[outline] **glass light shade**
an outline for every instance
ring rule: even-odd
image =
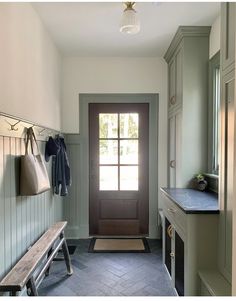
[[[140,22],[137,16],[137,14],[135,10],[131,9],[126,9],[123,13],[123,14],[120,27],[120,32],[126,33],[129,34],[137,34],[140,30]]]

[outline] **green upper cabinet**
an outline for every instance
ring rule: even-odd
[[[182,97],[182,49],[180,46],[172,58],[169,64],[169,110],[173,110],[177,108],[181,105]]]
[[[222,69],[225,74],[233,69],[234,69],[235,53],[235,18],[234,5],[236,5],[232,2],[225,2],[221,4],[221,53],[222,57],[221,58]]]
[[[168,144],[169,162],[168,181],[170,187],[188,187],[192,178],[195,173],[207,171],[207,114],[208,92],[208,71],[209,49],[209,39],[210,27],[202,26],[180,26],[177,31],[164,57],[168,64],[169,100],[168,110],[169,122],[169,140]]]
[[[169,97],[169,108],[170,108],[174,105],[175,101],[175,95],[176,91],[175,86],[175,77],[176,79],[175,72],[175,58],[174,58],[170,61],[169,66]]]
[[[220,144],[220,151],[219,174],[221,175],[219,178],[219,190],[220,212],[219,241],[219,267],[221,272],[228,281],[232,283],[232,213],[235,196],[234,167],[235,145],[234,135],[235,113],[235,40],[236,30],[235,26],[236,8],[235,3],[231,2],[221,3],[221,57],[220,61],[221,71],[221,98],[220,125],[221,131],[220,135],[221,139]]]
[[[176,68],[176,73],[175,77],[176,83],[176,89],[175,93],[176,101],[176,106],[181,105],[182,103],[182,84],[183,86],[182,77],[182,72],[183,74],[182,67],[183,63],[182,60],[182,47],[180,47],[177,51],[175,56]]]

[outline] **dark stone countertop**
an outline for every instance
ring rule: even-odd
[[[210,192],[202,192],[194,189],[182,188],[160,188],[161,192],[165,195],[187,214],[218,214],[219,212],[218,197],[216,193]]]

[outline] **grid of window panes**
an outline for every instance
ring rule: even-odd
[[[139,167],[138,156],[139,120],[138,113],[100,113],[99,116],[99,189],[104,191],[105,190],[138,190],[138,179]]]
[[[219,166],[219,125],[220,99],[220,68],[218,67],[214,69],[213,88],[214,89],[213,94],[213,167],[213,172],[217,174],[218,174]]]

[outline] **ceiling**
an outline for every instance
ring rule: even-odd
[[[38,3],[34,2],[32,4],[40,16],[58,47],[65,56],[98,56],[119,57],[123,56],[144,57],[159,57],[163,56],[169,45],[179,25],[199,26],[212,25],[220,11],[220,2],[208,2],[138,2],[135,7],[140,16],[141,30],[137,35],[126,35],[119,32],[119,25],[124,5],[120,2],[53,2],[49,3],[45,2]]]

